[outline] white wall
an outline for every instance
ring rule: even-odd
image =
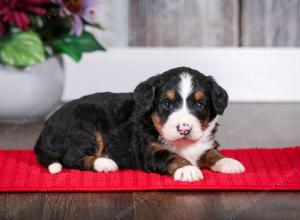
[[[78,65],[66,57],[66,84],[63,101],[68,101],[81,96],[97,92],[109,91],[116,92],[127,92],[132,91],[137,84],[142,81],[153,75],[178,66],[186,66],[194,68],[208,75],[214,76],[217,81],[228,91],[231,101],[240,102],[300,102],[300,49],[264,48],[168,48],[109,48],[107,52],[99,52],[84,55],[82,60]]]

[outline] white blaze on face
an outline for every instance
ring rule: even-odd
[[[186,113],[184,114],[189,114],[189,110],[187,106],[187,99],[192,92],[193,88],[192,81],[192,76],[187,73],[183,73],[180,77],[179,91],[180,97],[181,95],[182,101],[183,101],[182,106],[178,111],[179,112]]]
[[[182,101],[182,105],[176,110],[170,114],[166,122],[162,128],[162,133],[164,137],[167,141],[174,141],[183,138],[177,130],[177,126],[181,124],[189,124],[191,128],[191,132],[188,138],[192,140],[198,140],[203,136],[203,132],[201,128],[201,124],[199,120],[192,114],[190,112],[189,108],[187,104],[187,99],[192,93],[193,89],[192,76],[187,73],[182,73],[180,77],[180,81],[178,87],[178,91],[181,97]]]

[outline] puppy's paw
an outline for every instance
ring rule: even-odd
[[[176,170],[174,174],[174,180],[177,181],[190,182],[197,181],[203,179],[203,175],[201,171],[198,167],[190,165],[186,166],[185,166]]]
[[[245,171],[245,167],[238,161],[234,159],[230,158],[223,158],[219,160],[211,167],[212,168],[210,169],[216,172],[218,172],[230,174],[237,173],[242,173]]]
[[[62,171],[62,164],[61,164],[57,162],[50,164],[48,167],[49,172],[52,174],[56,174]]]
[[[118,170],[118,167],[116,163],[112,160],[108,158],[100,158],[102,157],[98,158],[94,161],[94,169],[99,172],[112,172]]]

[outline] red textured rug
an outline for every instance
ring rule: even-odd
[[[220,151],[225,155],[240,160],[246,168],[245,173],[232,175],[217,173],[208,170],[204,170],[204,180],[191,183],[182,183],[173,181],[172,176],[164,176],[156,174],[148,174],[141,171],[125,170],[112,173],[100,173],[89,171],[67,170],[55,175],[49,174],[47,169],[37,163],[32,150],[0,150],[0,192],[12,192],[21,191],[25,192],[56,191],[129,191],[152,190],[300,190],[300,147],[289,147],[291,148],[273,149],[252,149],[224,150]]]

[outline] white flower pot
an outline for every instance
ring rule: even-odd
[[[19,69],[8,66],[0,66],[0,122],[11,122],[24,123],[39,120],[43,118],[59,105],[63,93],[64,83],[64,70],[62,57],[53,57],[41,64],[24,69]]]

